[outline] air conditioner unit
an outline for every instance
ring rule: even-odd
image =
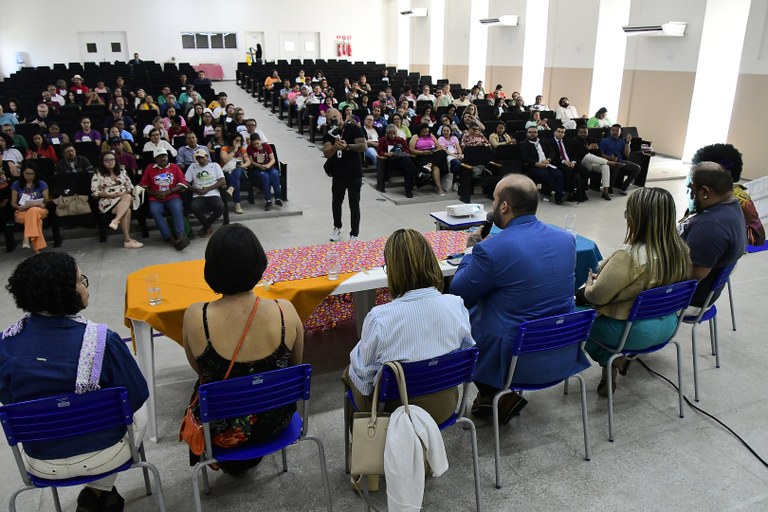
[[[621,27],[627,36],[645,36],[668,37],[680,37],[684,36],[687,25],[685,22],[669,22],[659,25],[629,25]]]
[[[519,16],[515,15],[503,15],[496,18],[491,18],[479,19],[480,23],[485,25],[518,26],[519,22]]]
[[[401,15],[411,17],[426,17],[428,14],[428,8],[414,8],[409,10],[399,12]]]

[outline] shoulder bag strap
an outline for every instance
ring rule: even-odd
[[[229,366],[222,380],[226,380],[229,376],[233,366],[236,360],[243,343],[246,335],[250,327],[260,302],[260,298],[256,297],[253,307],[240,338],[239,342],[235,349]]]
[[[400,396],[400,400],[405,410],[406,414],[410,415],[408,400],[407,388],[403,369],[399,361],[385,363],[392,369],[397,380],[398,388]]]

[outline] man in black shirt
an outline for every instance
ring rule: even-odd
[[[342,204],[346,193],[348,193],[351,221],[350,240],[356,240],[359,234],[360,214],[360,195],[362,183],[362,154],[367,147],[366,140],[359,126],[351,122],[342,125],[341,114],[337,109],[328,109],[326,113],[328,128],[323,140],[323,155],[328,160],[324,166],[329,170],[332,180],[332,208],[334,227],[330,240],[337,241],[341,239],[342,217]]]

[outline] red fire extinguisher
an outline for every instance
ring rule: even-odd
[[[346,55],[350,57],[352,56],[351,43],[351,37],[347,40],[346,49]]]
[[[337,49],[337,56],[340,57],[343,55],[343,51],[342,42],[341,40],[337,39],[336,43]]]

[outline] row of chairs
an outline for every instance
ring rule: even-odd
[[[211,492],[206,468],[218,462],[251,459],[281,452],[284,473],[287,469],[286,447],[301,441],[313,441],[317,446],[321,476],[328,510],[333,508],[322,440],[308,434],[308,416],[306,404],[310,397],[311,367],[307,363],[293,367],[204,385],[199,388],[200,416],[204,431],[205,450],[192,472],[192,492],[196,511],[200,512],[199,479],[202,474],[204,492]],[[28,474],[22,458],[19,443],[66,439],[121,425],[127,426],[132,448],[132,458],[114,472],[140,467],[144,469],[147,494],[151,494],[147,470],[152,471],[157,488],[160,511],[166,510],[159,472],[144,458],[143,445],[135,449],[131,430],[132,416],[124,387],[83,394],[54,397],[0,407],[0,419],[13,452],[24,485],[10,497],[10,507],[13,512],[17,495],[28,489],[51,487],[56,510],[61,511],[56,487],[79,485],[102,478],[105,474],[66,480],[47,480]],[[573,377],[579,380],[586,461],[591,459],[585,382],[580,373],[589,367],[582,350],[596,316],[593,309],[523,322],[512,345],[512,358],[504,387],[493,399],[495,471],[496,487],[501,487],[500,462],[501,458],[498,404],[500,398],[507,393],[541,390],[564,383],[564,393],[568,394],[568,380]],[[672,339],[683,322],[700,323],[716,317],[716,307],[710,302],[716,290],[725,284],[734,267],[722,269],[702,311],[696,318],[684,317],[684,312],[696,290],[696,281],[690,280],[644,291],[637,296],[618,346],[605,348],[613,352],[608,364],[618,357],[636,357],[661,350],[671,343],[676,346],[677,360],[679,416],[684,417],[681,346]],[[442,430],[457,424],[465,425],[470,432],[477,511],[481,510],[477,440],[474,423],[464,415],[469,385],[472,381],[479,351],[474,347],[425,361],[403,363],[408,396],[416,397],[459,386],[463,387],[462,399],[454,414],[438,427]],[[223,449],[211,444],[210,422],[260,413],[295,403],[299,406],[286,430],[277,437],[262,443]],[[677,313],[677,326],[671,337],[643,350],[626,350],[625,345],[635,321],[666,316]],[[386,366],[381,375],[380,404],[400,398],[395,377]],[[348,412],[357,408],[349,391],[344,398],[345,461],[348,472],[349,441]],[[613,399],[608,393],[609,440],[613,441]],[[693,332],[694,380],[696,376],[695,331]],[[713,337],[713,351],[717,350],[716,333]],[[613,385],[609,376],[608,389]]]

